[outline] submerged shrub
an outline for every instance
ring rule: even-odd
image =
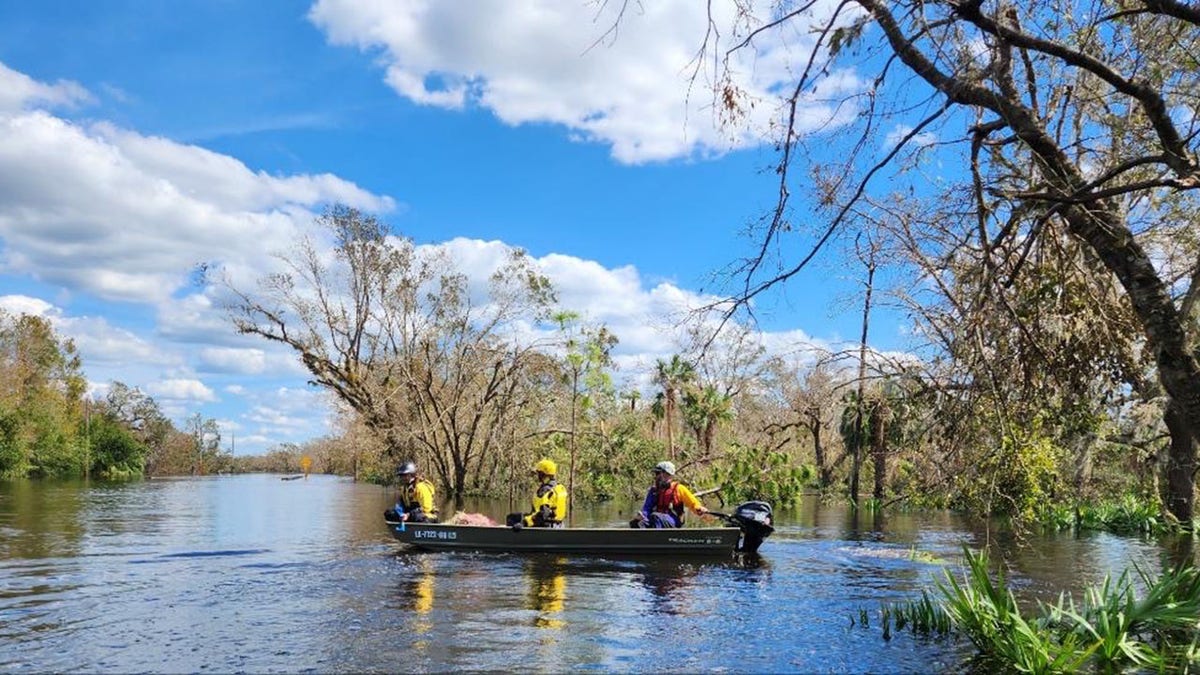
[[[975,513],[1012,518],[1020,522],[1035,522],[1042,504],[1051,502],[1056,489],[1059,458],[1064,451],[1042,432],[1042,425],[1035,421],[1031,428],[1018,430],[1001,438],[998,446],[978,460],[975,473],[961,476],[953,506]]]
[[[1161,508],[1155,501],[1125,494],[1121,499],[1093,504],[1067,505],[1057,505],[1045,508],[1039,517],[1042,526],[1051,530],[1084,530],[1105,531],[1123,534],[1159,534],[1180,528],[1161,517]]]
[[[991,578],[986,554],[974,554],[964,547],[967,569],[961,582],[950,573],[936,585],[938,601],[923,593],[921,599],[887,606],[881,612],[890,631],[908,629],[919,635],[962,635],[971,641],[985,659],[1022,672],[1048,673],[1073,672],[1087,668],[1109,673],[1129,668],[1184,672],[1200,667],[1200,574],[1194,566],[1180,566],[1154,578],[1135,567],[1137,584],[1127,570],[1114,580],[1107,576],[1099,586],[1088,589],[1078,607],[1070,596],[1062,595],[1054,605],[1039,604],[1036,616],[1023,616],[1001,573]]]

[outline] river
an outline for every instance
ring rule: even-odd
[[[408,552],[391,539],[380,514],[394,501],[391,490],[323,475],[285,482],[279,476],[251,475],[141,481],[122,484],[0,482],[0,672],[419,672],[457,670],[531,671],[912,672],[959,670],[973,650],[961,641],[919,639],[903,632],[885,641],[876,621],[866,628],[853,621],[863,608],[876,615],[881,602],[912,598],[961,562],[961,545],[990,546],[1004,558],[1012,583],[1024,598],[1054,599],[1060,590],[1075,591],[1133,563],[1157,571],[1171,556],[1156,540],[1095,534],[999,540],[949,514],[854,515],[849,509],[808,500],[795,509],[776,513],[777,529],[756,560],[662,560]],[[575,525],[615,525],[628,519],[630,503],[578,508]],[[502,520],[507,503],[469,505]]]

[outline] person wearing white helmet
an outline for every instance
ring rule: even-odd
[[[555,480],[558,465],[552,460],[543,457],[533,468],[539,484],[532,499],[532,511],[527,514],[514,513],[507,516],[506,524],[516,530],[526,527],[563,527],[567,512],[567,489]]]
[[[676,466],[671,461],[662,461],[654,467],[654,481],[648,492],[641,509],[635,518],[630,521],[630,526],[634,528],[677,528],[683,526],[685,507],[702,516],[708,514],[708,510],[688,488],[674,479]]]

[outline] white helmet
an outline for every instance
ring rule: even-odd
[[[655,466],[655,471],[661,471],[669,475],[674,475],[676,471],[676,467],[672,462],[668,461],[664,461],[659,463]]]

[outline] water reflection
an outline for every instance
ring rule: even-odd
[[[1163,558],[1162,565],[1164,569],[1173,569],[1183,566],[1200,564],[1200,551],[1196,546],[1196,537],[1189,535],[1179,535],[1165,539],[1163,546]]]
[[[671,559],[541,555],[417,554],[399,547],[380,520],[395,499],[390,489],[313,476],[307,482],[248,476],[159,481],[121,486],[0,483],[0,672],[234,672],[655,671],[812,672],[919,672],[960,670],[971,645],[920,641],[903,634],[883,642],[878,628],[847,630],[848,618],[885,602],[915,597],[946,571],[960,574],[961,545],[990,548],[1022,596],[1055,598],[1136,563],[1148,571],[1197,556],[1192,538],[1164,540],[1096,534],[1003,538],[950,514],[858,511],[813,499],[776,512],[777,530],[758,556]],[[576,508],[575,526],[617,526],[628,520],[627,504]],[[465,509],[493,515],[508,512],[508,504],[480,502]]]
[[[419,556],[417,578],[412,584],[411,595],[413,602],[413,608],[416,614],[416,618],[413,623],[413,634],[422,635],[430,631],[433,626],[430,615],[434,605],[435,575],[433,561],[426,556]]]
[[[395,593],[396,601],[395,606],[407,620],[401,633],[414,650],[422,653],[429,648],[429,639],[435,627],[434,614],[436,603],[436,582],[438,570],[436,560],[428,553],[412,553],[399,556],[395,559],[401,564],[401,571]]]
[[[530,585],[529,602],[528,607],[536,613],[533,624],[537,628],[560,630],[567,626],[562,617],[566,596],[568,559],[561,556],[533,556],[525,561],[524,569]]]
[[[66,558],[80,554],[85,529],[81,521],[86,493],[83,482],[51,483],[28,480],[5,482],[0,489],[0,559],[35,559]]]
[[[674,615],[686,610],[680,606],[680,601],[686,597],[686,591],[701,569],[700,565],[690,562],[664,562],[646,561],[641,577],[642,584],[650,593],[650,612]]]

